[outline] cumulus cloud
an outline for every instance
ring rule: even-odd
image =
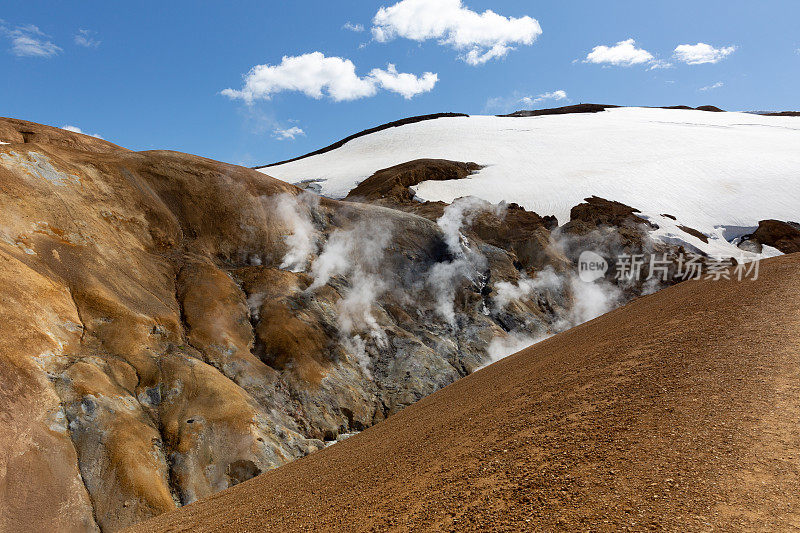
[[[344,29],[355,32],[361,32],[365,31],[365,27],[361,24],[355,23],[348,21],[341,27]]]
[[[711,63],[717,63],[734,52],[738,47],[732,46],[717,48],[705,43],[698,43],[694,45],[686,44],[679,45],[675,48],[673,56],[677,60],[692,65]]]
[[[651,61],[647,70],[667,69],[675,67],[672,63],[667,61],[658,59],[655,59]]]
[[[74,37],[74,42],[76,45],[88,48],[97,48],[101,43],[101,41],[96,39],[92,36],[95,34],[91,30],[83,29],[79,29],[78,33]]]
[[[102,138],[99,134],[93,133],[95,134],[90,134],[83,131],[78,127],[77,126],[69,125],[65,125],[60,128],[74,133],[76,133],[91,136],[99,139],[103,139]]]
[[[485,104],[484,112],[508,112],[520,109],[523,105],[528,107],[548,101],[560,101],[569,100],[567,93],[563,90],[554,90],[554,91],[542,93],[537,95],[529,95],[516,91],[512,95],[508,96],[494,97],[488,98]]]
[[[305,136],[305,132],[301,128],[296,126],[293,126],[285,129],[279,128],[275,128],[273,132],[274,137],[280,140],[294,140],[298,136]]]
[[[326,96],[336,101],[347,101],[374,96],[380,88],[401,94],[404,98],[409,98],[432,89],[438,80],[438,75],[428,72],[418,77],[412,74],[399,73],[391,63],[386,70],[374,68],[367,77],[359,77],[351,60],[338,57],[327,57],[319,51],[297,56],[284,56],[280,64],[274,65],[265,64],[253,67],[244,78],[244,86],[241,90],[225,89],[220,93],[233,99],[242,99],[248,103],[261,99],[269,99],[275,94],[285,91],[296,91],[316,99]]]
[[[471,10],[464,6],[461,0],[403,0],[391,6],[380,8],[373,19],[372,34],[377,41],[385,42],[399,37],[422,42],[431,39],[438,39],[440,44],[452,47],[462,53],[461,59],[471,65],[480,65],[492,59],[503,57],[517,45],[531,45],[542,32],[541,28],[537,20],[528,16],[518,17],[506,17],[489,10],[479,13]]]
[[[589,54],[585,58],[584,62],[599,64],[604,64],[627,67],[639,64],[648,63],[654,60],[654,56],[649,52],[641,48],[637,48],[634,39],[631,38],[626,40],[617,42],[614,46],[601,45],[595,46]]]
[[[373,69],[370,73],[370,77],[375,80],[378,85],[387,90],[402,95],[405,99],[410,99],[415,96],[422,93],[431,91],[438,81],[438,75],[434,73],[428,72],[419,77],[408,73],[398,73],[394,64],[388,64],[387,70]]]
[[[12,45],[11,52],[18,57],[41,57],[46,58],[54,56],[60,53],[62,49],[51,41],[49,36],[44,33],[35,25],[22,25],[11,30],[4,28],[0,28],[10,39]]]
[[[562,100],[567,99],[567,93],[562,90],[555,90],[557,91],[542,93],[535,97],[529,96],[524,97],[519,100],[522,103],[526,105],[532,105],[540,103],[547,100],[551,100],[558,101]]]
[[[714,84],[702,87],[698,90],[703,91],[707,91],[712,90],[723,87],[725,83],[721,82],[716,82]]]

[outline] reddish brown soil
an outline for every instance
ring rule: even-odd
[[[687,110],[696,110],[714,112],[724,112],[724,110],[715,106],[709,105],[700,106],[695,108],[689,106],[681,105],[676,105],[674,106],[663,106],[659,108],[664,109]]]
[[[758,281],[686,282],[647,297],[545,341],[463,379],[352,438],[191,505],[141,524],[137,531],[259,531],[558,530],[787,531],[800,526],[800,254],[764,262]]]

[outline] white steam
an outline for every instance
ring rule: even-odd
[[[581,280],[576,271],[557,272],[548,266],[532,278],[524,277],[515,283],[505,281],[495,283],[493,289],[493,311],[502,312],[510,303],[528,298],[536,299],[548,292],[565,303],[568,308],[538,326],[556,334],[598,317],[622,305],[625,301],[625,294],[621,288],[603,278],[589,282]],[[623,244],[617,232],[606,233],[594,232],[576,237],[555,231],[551,236],[550,245],[555,253],[566,257],[575,256],[582,250],[593,249],[605,252],[605,256],[612,257],[624,252]],[[487,356],[490,361],[497,360],[498,356],[518,351],[525,345],[541,339],[522,331],[525,327],[511,332],[507,335],[494,338],[487,349]],[[658,288],[646,284],[642,289],[644,293],[652,292]]]
[[[311,265],[311,273],[313,281],[308,290],[313,291],[325,285],[334,277],[341,276],[349,280],[350,286],[344,296],[337,303],[337,321],[342,337],[343,346],[355,355],[364,373],[370,378],[369,358],[366,352],[366,340],[354,332],[365,331],[378,347],[383,348],[387,346],[386,336],[372,312],[374,304],[386,292],[389,285],[384,279],[381,267],[386,249],[392,238],[392,229],[389,224],[361,221],[348,230],[337,229],[330,235],[322,251]]]
[[[533,337],[518,333],[510,333],[507,335],[493,338],[487,349],[488,360],[481,368],[531,346],[548,338],[553,335],[546,334],[537,337]]]
[[[456,319],[454,305],[455,296],[462,280],[466,279],[473,283],[485,283],[483,273],[487,265],[485,257],[479,252],[471,249],[468,240],[461,232],[462,226],[471,224],[480,213],[491,213],[500,218],[504,218],[507,205],[503,202],[496,205],[474,197],[462,197],[447,206],[437,223],[443,234],[443,238],[453,259],[448,262],[435,263],[430,269],[426,278],[426,284],[434,298],[434,309],[452,327],[456,327]]]
[[[314,290],[326,284],[333,276],[345,276],[359,271],[366,272],[377,272],[384,256],[384,252],[392,237],[392,228],[388,225],[374,221],[368,222],[360,221],[351,228],[346,230],[338,229],[331,233],[322,251],[312,264],[311,269],[311,274],[314,280],[309,289]]]
[[[496,294],[493,298],[494,309],[498,312],[503,311],[508,304],[512,302],[521,300],[546,290],[555,291],[561,290],[563,286],[563,281],[562,277],[555,273],[552,267],[549,266],[536,274],[535,278],[530,278],[523,276],[516,284],[509,282],[500,282],[493,284]]]
[[[460,281],[465,278],[474,281],[476,277],[480,275],[469,261],[462,257],[449,262],[436,263],[429,269],[426,279],[426,284],[434,298],[434,310],[452,327],[456,327],[456,318],[454,304],[456,293],[460,286]]]
[[[569,314],[569,324],[564,329],[578,325],[593,319],[606,313],[622,304],[623,296],[622,290],[616,286],[602,279],[592,282],[581,281],[578,276],[571,274],[569,278],[569,283],[572,294],[573,304]]]
[[[472,223],[478,215],[485,212],[494,214],[500,218],[504,218],[507,206],[504,201],[496,205],[475,197],[463,197],[455,200],[445,208],[443,215],[437,220],[437,224],[441,229],[444,235],[444,239],[451,253],[457,254],[463,250],[465,240],[461,232],[461,228]]]
[[[359,366],[364,374],[368,379],[372,379],[372,373],[369,366],[371,361],[366,351],[366,342],[358,335],[353,335],[355,336],[343,338],[342,343],[346,350],[354,355]]]
[[[386,341],[385,336],[380,326],[372,313],[372,307],[376,300],[386,291],[386,285],[376,274],[369,274],[359,270],[353,276],[350,289],[344,297],[337,303],[339,329],[346,335],[350,335],[356,329],[367,330],[378,345],[384,348]]]
[[[293,272],[301,272],[306,269],[309,259],[317,250],[317,235],[309,212],[317,207],[320,198],[307,192],[296,196],[286,193],[275,197],[275,208],[278,215],[292,230],[292,234],[285,236],[284,240],[289,248],[283,259],[280,268],[289,270]]]

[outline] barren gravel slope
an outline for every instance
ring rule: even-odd
[[[352,438],[203,500],[140,525],[139,531],[408,530],[541,529],[792,530],[800,525],[800,254],[771,259],[762,264],[760,280],[740,282],[689,282],[661,291],[541,343],[463,379]]]

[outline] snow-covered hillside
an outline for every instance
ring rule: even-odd
[[[613,108],[599,113],[522,117],[474,116],[431,120],[388,129],[357,138],[330,152],[262,169],[264,173],[292,183],[314,180],[320,184],[322,194],[339,199],[377,170],[418,158],[439,158],[480,163],[486,168],[463,180],[422,182],[416,188],[419,199],[449,201],[468,194],[493,202],[515,202],[542,215],[554,214],[561,224],[569,219],[569,209],[591,194],[640,208],[644,216],[660,226],[656,235],[666,240],[679,240],[712,254],[736,255],[740,251],[728,242],[753,230],[760,219],[800,220],[800,118],[759,116],[751,114],[641,108]],[[678,224],[694,228],[711,237],[708,244],[677,228]]]

